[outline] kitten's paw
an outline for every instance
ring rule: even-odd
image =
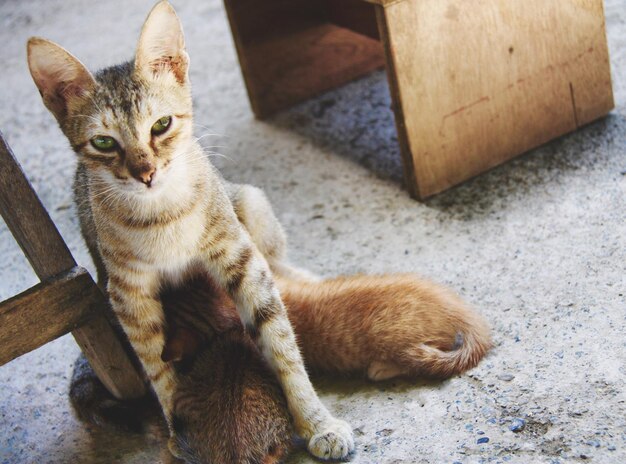
[[[404,371],[400,367],[393,363],[387,362],[376,361],[372,361],[368,368],[367,375],[370,380],[375,381],[381,381],[386,380],[403,375]]]
[[[355,449],[353,434],[350,426],[347,422],[333,418],[319,427],[318,432],[313,435],[308,444],[308,449],[311,454],[320,459],[346,459]]]

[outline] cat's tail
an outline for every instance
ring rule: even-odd
[[[444,350],[425,343],[421,343],[405,350],[404,357],[408,364],[412,365],[412,371],[418,374],[438,378],[446,378],[459,374],[476,366],[492,346],[489,326],[483,318],[475,313],[466,312],[462,328],[457,332],[455,343],[451,350]]]
[[[422,324],[422,339],[406,345],[400,357],[410,367],[409,374],[441,378],[447,378],[474,368],[492,347],[491,329],[485,318],[467,305],[457,294],[442,286],[416,276],[408,276],[409,282],[413,281],[413,285],[406,285],[407,289],[412,287],[421,289],[420,296],[420,304],[423,308],[422,317],[414,321],[413,327]]]

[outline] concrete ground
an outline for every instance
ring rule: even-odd
[[[497,347],[478,367],[469,373],[442,383],[395,382],[377,385],[362,381],[321,380],[318,388],[329,407],[354,425],[357,442],[356,463],[439,463],[510,462],[515,463],[626,462],[626,399],[623,388],[626,375],[626,275],[626,1],[606,0],[606,15],[617,108],[605,119],[548,144],[424,203],[413,201],[401,187],[401,165],[384,73],[380,72],[301,105],[264,123],[252,119],[221,1],[217,0],[174,1],[186,29],[199,135],[213,133],[203,141],[227,156],[215,159],[227,178],[264,187],[289,235],[293,261],[323,275],[363,272],[417,271],[454,287],[492,322]],[[63,44],[93,69],[131,58],[140,27],[153,1],[6,0],[0,1],[0,127],[78,261],[92,266],[79,233],[70,187],[75,158],[50,114],[45,109],[26,69],[25,44],[28,35],[42,35]],[[160,445],[152,439],[89,430],[73,418],[67,399],[69,375],[79,349],[69,335],[0,368],[0,463],[158,463]],[[0,224],[0,300],[37,282],[5,226]],[[520,433],[509,430],[517,418],[527,424]],[[314,462],[304,454],[298,454],[289,463]]]

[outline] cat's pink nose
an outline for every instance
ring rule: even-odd
[[[150,161],[146,160],[140,160],[138,163],[136,160],[130,159],[127,167],[130,174],[137,180],[143,183],[149,188],[154,180],[154,178],[156,171],[156,167],[154,163]]]
[[[147,186],[150,187],[152,182],[153,181],[156,170],[156,168],[151,166],[150,168],[139,173],[136,177],[136,178]]]

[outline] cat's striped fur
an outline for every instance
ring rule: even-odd
[[[346,422],[334,418],[319,400],[305,371],[295,338],[267,261],[239,222],[223,181],[205,156],[192,134],[191,91],[187,73],[188,60],[180,23],[171,5],[163,0],[153,8],[142,30],[134,61],[103,70],[94,77],[79,61],[58,45],[43,39],[31,38],[28,44],[29,68],[46,105],[55,116],[78,156],[79,164],[76,191],[81,210],[82,228],[93,228],[91,251],[99,255],[108,276],[108,293],[114,310],[153,386],[166,417],[171,423],[172,397],[177,381],[171,364],[160,360],[165,340],[165,319],[158,293],[165,284],[182,282],[191,273],[206,273],[233,298],[244,326],[277,376],[284,391],[297,432],[307,440],[310,452],[320,458],[345,458],[354,448],[352,430]],[[104,152],[95,148],[95,137],[112,137],[116,142],[115,149]],[[156,136],[151,128],[162,117],[171,117],[168,130]]]

